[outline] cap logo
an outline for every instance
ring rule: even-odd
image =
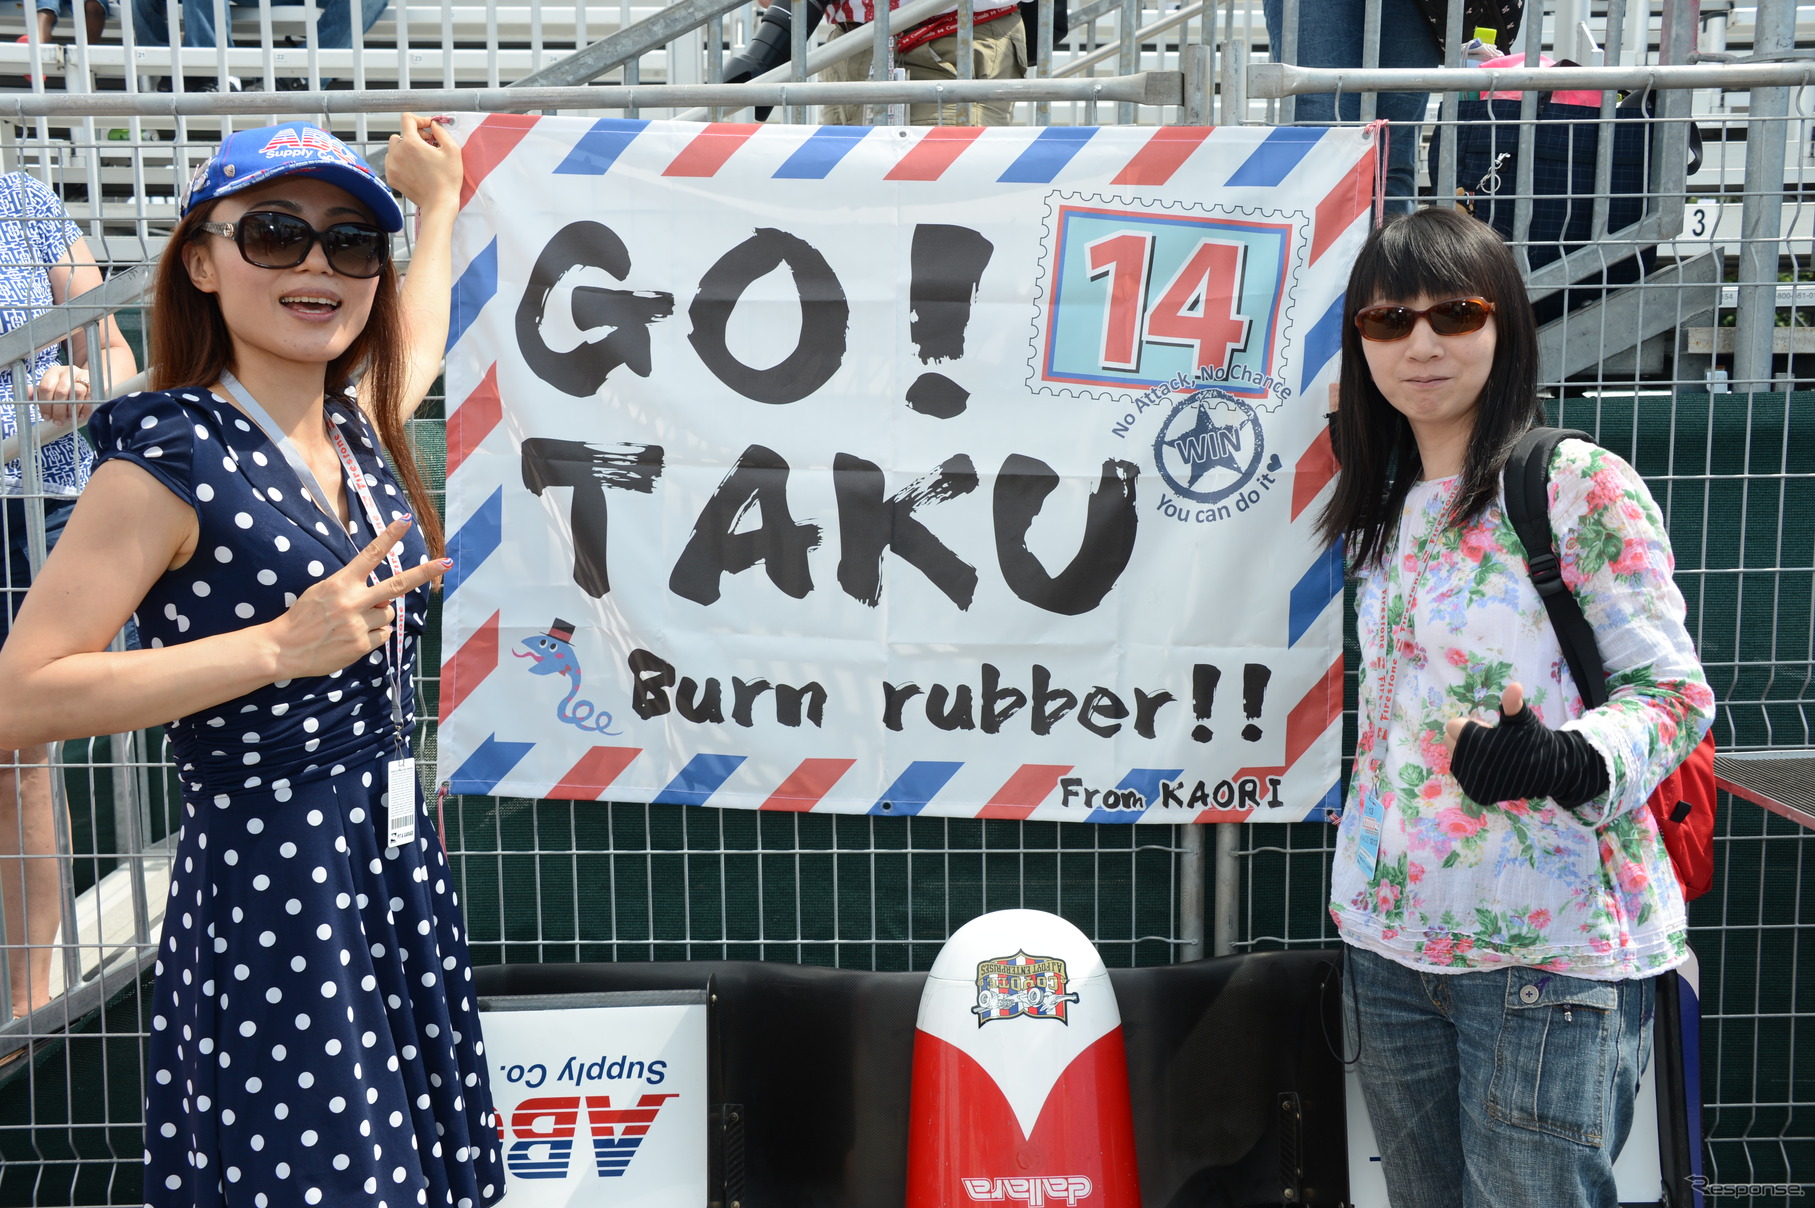
[[[356,168],[361,167],[348,149],[337,139],[312,127],[299,129],[283,128],[278,130],[262,149],[262,154],[275,158],[288,158],[308,155],[312,153],[326,155]]]

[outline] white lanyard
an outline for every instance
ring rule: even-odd
[[[302,486],[357,554],[360,548],[340,525],[330,497],[287,435],[231,372],[222,374],[221,383],[241,409],[254,421],[283,455]],[[342,432],[323,412],[329,440],[334,445],[348,480],[361,504],[374,534],[382,533],[386,526],[361,470]],[[398,755],[401,759],[405,744],[402,678],[405,654],[403,603],[400,599],[387,659],[391,690],[392,718]],[[386,552],[386,560],[392,576],[401,575],[403,567],[394,547]],[[377,582],[375,571],[368,581]]]
[[[1380,658],[1383,684],[1380,696],[1381,714],[1376,727],[1375,750],[1382,748],[1390,730],[1400,659],[1399,625],[1392,624],[1390,613],[1391,590],[1382,574],[1381,630],[1386,647]],[[1438,503],[1439,510],[1422,543],[1423,548],[1406,592],[1400,622],[1409,629],[1414,622],[1413,615],[1422,581],[1437,556],[1432,547],[1453,503],[1460,481],[1457,477],[1443,493]]]

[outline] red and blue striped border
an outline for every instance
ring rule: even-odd
[[[915,132],[883,180],[905,182],[937,181],[985,138],[1020,139],[1025,144],[995,180],[1010,185],[1056,183],[1097,135],[1096,128],[1046,127],[1035,133],[935,126]],[[871,129],[822,126],[801,140],[797,128],[713,122],[684,141],[660,171],[665,177],[708,178],[723,172],[754,139],[791,138],[798,143],[771,175],[777,179],[817,180],[830,178]],[[1164,187],[1191,158],[1213,144],[1213,127],[1157,127],[1109,180],[1114,187]],[[1318,204],[1309,259],[1313,264],[1371,209],[1379,160],[1372,148]],[[1327,132],[1312,127],[1277,128],[1249,151],[1226,180],[1230,187],[1278,188],[1302,165]],[[1340,657],[1294,707],[1288,718],[1283,767],[1246,769],[1241,774],[1277,775],[1295,764],[1341,715],[1342,667]],[[478,194],[485,179],[519,147],[540,119],[533,115],[495,114],[478,123],[464,143],[462,206]],[[493,612],[446,660],[439,709],[444,723],[499,665],[499,613]],[[448,416],[448,472],[451,480],[503,420],[495,364]],[[609,117],[593,123],[552,170],[561,176],[610,174],[652,122]],[[447,543],[456,564],[443,586],[450,599],[503,542],[501,485],[466,517]],[[869,809],[870,814],[915,816],[931,805],[964,765],[960,762],[921,760],[908,763]],[[1295,646],[1342,591],[1341,549],[1319,554],[1289,592],[1288,639]],[[1071,765],[1031,764],[1018,767],[975,814],[982,818],[1026,819],[1052,797]],[[542,795],[596,801],[644,754],[640,747],[593,746]],[[848,758],[806,758],[774,787],[760,808],[784,811],[812,811],[857,762]],[[489,795],[536,745],[505,740],[489,733],[447,779],[456,793]],[[697,752],[654,797],[658,803],[707,804],[747,761],[741,754]],[[495,240],[467,263],[454,284],[449,347],[464,337],[498,289],[498,250]],[[1328,485],[1336,470],[1327,435],[1321,432],[1296,463],[1290,516],[1295,524]],[[1341,298],[1336,300],[1302,341],[1305,363],[1301,385],[1310,383],[1340,351]],[[1117,784],[1155,807],[1162,783],[1183,775],[1180,769],[1133,768]],[[1090,821],[1138,822],[1148,810],[1095,810]],[[1239,812],[1206,810],[1198,820],[1235,820]],[[1324,802],[1340,792],[1333,784]]]

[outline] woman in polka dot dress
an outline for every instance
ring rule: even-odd
[[[431,124],[407,115],[386,167],[393,184],[418,204],[421,222],[409,280],[401,286],[389,261],[390,235],[403,224],[396,200],[358,156],[327,134],[299,123],[233,134],[196,176],[160,269],[151,342],[155,391],[114,400],[89,425],[101,463],[0,654],[0,681],[20,686],[0,703],[0,744],[16,746],[167,721],[184,786],[184,809],[160,948],[147,1065],[146,1198],[151,1205],[479,1206],[499,1199],[504,1185],[463,928],[445,856],[413,779],[403,808],[388,816],[387,769],[408,739],[411,665],[430,583],[449,565],[402,427],[435,377],[448,317],[450,238],[461,178],[459,147]],[[116,654],[104,647],[133,611],[147,648]],[[379,454],[388,448],[406,491]]]

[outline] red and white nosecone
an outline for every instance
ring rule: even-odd
[[[1034,910],[1007,910],[981,916],[962,927],[940,951],[923,992],[914,1040],[906,1208],[1139,1208],[1140,1200],[1126,1061],[1120,1016],[1108,974],[1094,946],[1076,927],[1056,915]]]

